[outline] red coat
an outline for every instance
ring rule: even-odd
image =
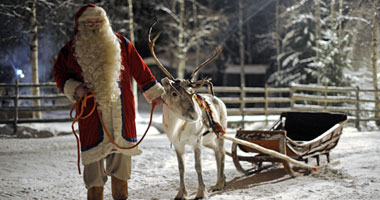
[[[155,78],[134,47],[128,39],[121,35],[116,33],[116,36],[120,39],[122,64],[125,68],[121,71],[120,84],[121,91],[122,125],[122,137],[129,142],[137,142],[135,120],[135,105],[131,82],[131,75],[135,79],[141,89],[144,91],[151,89],[157,82]],[[57,86],[62,93],[64,91],[66,81],[72,79],[76,81],[83,82],[82,71],[73,54],[73,40],[67,43],[60,51],[53,70],[54,76]],[[106,136],[104,135],[102,126],[99,119],[98,113],[94,112],[90,117],[79,121],[79,129],[81,145],[81,151],[83,152],[93,148],[100,144]],[[86,108],[84,114],[89,113],[94,103],[93,99],[91,99]]]

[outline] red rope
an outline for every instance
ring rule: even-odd
[[[99,118],[108,138],[114,146],[115,146],[119,149],[124,150],[126,150],[134,148],[140,144],[145,137],[152,123],[153,113],[154,113],[154,109],[156,105],[155,103],[152,103],[152,106],[150,114],[150,120],[147,128],[141,139],[134,145],[130,147],[122,147],[117,144],[113,139],[107,129],[101,116],[101,113],[96,104],[95,99],[94,93],[90,91],[85,97],[79,98],[78,99],[73,106],[70,112],[70,116],[73,120],[72,125],[72,131],[75,137],[76,137],[77,145],[77,165],[79,173],[80,174],[81,174],[80,163],[80,141],[78,136],[74,128],[75,123],[79,121],[79,119],[85,119],[87,118],[94,113],[95,109],[97,109],[98,114]],[[87,103],[88,98],[94,98],[94,103],[93,107],[88,115],[84,116],[82,116]],[[74,108],[76,112],[75,117],[72,116],[72,115]]]

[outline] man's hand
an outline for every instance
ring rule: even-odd
[[[156,106],[160,105],[164,103],[163,99],[160,97],[157,98],[152,101],[152,104]]]
[[[87,95],[88,91],[88,88],[84,87],[86,86],[80,85],[77,87],[76,87],[75,91],[75,95],[76,95],[81,98]]]

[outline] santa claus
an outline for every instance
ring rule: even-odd
[[[54,77],[58,87],[70,100],[74,101],[79,97],[85,96],[89,90],[94,92],[95,98],[88,101],[84,111],[84,115],[89,114],[93,106],[97,106],[101,110],[100,114],[93,112],[88,118],[79,120],[79,127],[82,161],[84,168],[84,182],[88,191],[88,199],[103,199],[103,187],[107,180],[107,175],[111,176],[112,194],[114,199],[126,199],[128,195],[127,181],[130,177],[131,171],[131,156],[137,155],[142,152],[136,147],[129,150],[123,150],[116,148],[104,134],[106,128],[118,145],[124,147],[131,147],[137,140],[135,122],[135,106],[131,83],[132,76],[136,81],[148,102],[162,103],[161,96],[164,92],[163,88],[156,80],[130,41],[123,36],[113,31],[104,9],[93,4],[88,4],[80,9],[75,16],[74,38],[61,49],[53,69]],[[104,122],[104,128],[100,121],[101,117]]]

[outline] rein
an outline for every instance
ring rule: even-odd
[[[117,144],[113,139],[107,129],[105,125],[99,109],[97,106],[94,93],[92,91],[88,91],[90,92],[84,97],[78,98],[74,105],[73,106],[70,112],[70,116],[73,121],[72,124],[72,131],[75,137],[76,137],[77,145],[77,165],[79,173],[80,174],[81,174],[80,163],[80,141],[78,136],[74,128],[75,123],[76,123],[81,119],[85,119],[92,115],[95,111],[96,108],[98,115],[104,130],[108,138],[113,145],[119,149],[124,150],[126,150],[134,148],[138,146],[142,141],[145,137],[152,123],[152,119],[154,111],[155,105],[153,102],[150,114],[150,120],[147,128],[145,132],[142,137],[137,143],[130,147],[122,147]],[[87,104],[87,100],[91,98],[94,98],[94,104],[90,112],[90,113],[85,116],[83,116],[84,108],[85,108]],[[74,118],[72,114],[74,110],[74,108],[75,110],[75,115]]]

